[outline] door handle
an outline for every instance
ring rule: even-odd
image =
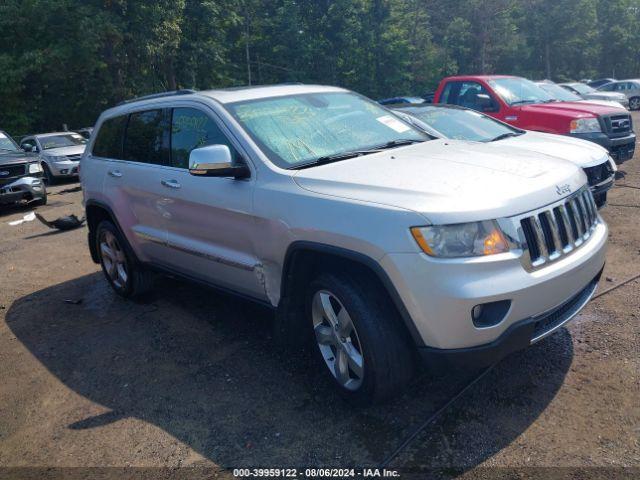
[[[118,178],[122,177],[122,172],[118,170],[110,170],[109,169],[108,174],[113,177]]]
[[[181,185],[175,180],[161,180],[161,184],[164,186],[175,189],[177,189],[181,188]]]

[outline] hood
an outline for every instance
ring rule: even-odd
[[[592,142],[572,137],[531,131],[528,131],[523,135],[508,138],[495,142],[489,142],[484,145],[499,148],[512,148],[525,149],[542,154],[555,157],[569,161],[582,168],[588,167],[600,164],[608,161],[608,153],[606,149]]]
[[[557,192],[567,187],[574,192],[586,183],[586,177],[581,170],[569,162],[525,150],[499,149],[474,142],[451,140],[435,140],[297,171],[292,178],[302,188],[315,193],[396,207],[417,212],[433,224],[454,223],[507,217],[532,210],[556,201],[568,194]]]
[[[76,155],[80,155],[84,152],[86,145],[78,145],[76,146],[71,146],[55,148],[48,149],[43,151],[43,155],[50,156],[61,156]]]
[[[12,152],[0,151],[0,165],[9,165],[18,164],[36,161],[38,160],[38,156],[34,154],[20,151],[21,152]]]
[[[619,113],[619,108],[612,107],[586,102],[554,102],[550,103],[525,105],[520,108],[524,111],[533,113],[540,112],[555,114],[563,114],[568,117],[575,118],[585,117],[594,115],[599,116]]]

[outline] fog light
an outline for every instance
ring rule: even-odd
[[[483,305],[477,305],[473,307],[472,312],[472,317],[474,321],[478,320],[480,318],[483,311]]]
[[[506,317],[511,305],[511,300],[501,300],[503,301],[490,302],[474,306],[471,310],[471,315],[474,326],[478,328],[484,328],[494,326],[498,324]]]
[[[68,173],[68,169],[63,169],[59,172],[64,175]]]

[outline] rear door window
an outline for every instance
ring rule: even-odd
[[[171,126],[171,166],[188,169],[189,154],[194,149],[209,145],[220,144],[228,146],[232,154],[232,158],[237,159],[237,153],[232,145],[213,119],[201,111],[193,108],[174,108],[173,112]]]
[[[123,156],[125,160],[136,162],[160,165],[169,165],[168,136],[169,131],[166,111],[161,109],[131,113],[127,126],[124,143]]]
[[[127,116],[118,116],[104,121],[101,126],[97,134],[96,140],[94,144],[92,153],[96,156],[113,159],[123,159],[122,151],[124,132],[126,126]]]

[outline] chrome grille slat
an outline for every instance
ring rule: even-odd
[[[535,270],[567,255],[580,247],[590,237],[599,221],[597,210],[591,193],[586,187],[560,202],[535,212],[519,216],[516,220],[519,226],[518,230],[522,245],[525,250],[521,260],[527,270]]]
[[[533,229],[535,236],[535,242],[537,243],[540,253],[540,257],[544,259],[548,258],[548,251],[544,237],[544,236],[540,222],[537,216],[531,217]]]
[[[560,237],[559,228],[554,215],[552,211],[545,211],[540,215],[543,215],[548,223],[550,228],[549,227],[552,237],[553,243],[555,247],[554,251],[550,258],[555,258],[560,255],[564,249],[564,246],[562,242]]]
[[[566,207],[566,204],[562,204],[559,208],[559,210],[563,219],[567,234],[568,241],[567,246],[572,245],[575,240],[574,232],[569,218],[568,211]]]

